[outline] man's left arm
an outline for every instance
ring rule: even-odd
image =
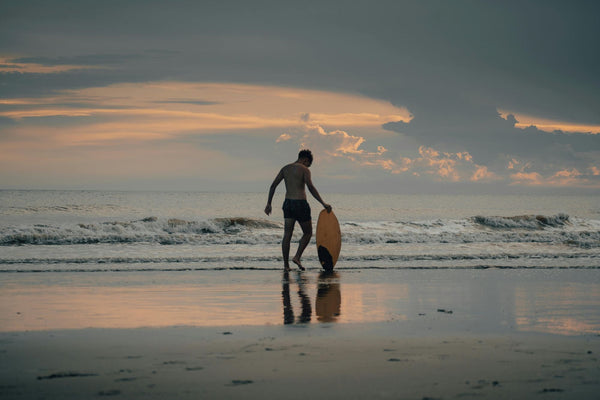
[[[277,187],[284,177],[283,174],[283,168],[278,174],[274,180],[270,187],[267,204],[264,211],[267,215],[270,215],[272,210],[272,205],[271,205],[274,194]]]

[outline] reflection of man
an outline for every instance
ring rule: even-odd
[[[331,206],[325,203],[317,190],[313,185],[309,168],[312,164],[313,158],[312,154],[310,150],[301,150],[296,161],[283,167],[274,180],[270,187],[268,201],[264,211],[268,215],[270,215],[272,208],[271,204],[276,188],[283,179],[285,181],[286,191],[285,200],[283,205],[284,219],[285,223],[284,228],[284,236],[282,242],[282,251],[284,263],[284,270],[289,270],[289,257],[290,243],[295,223],[297,220],[303,231],[296,254],[292,260],[301,270],[305,270],[300,261],[302,254],[309,242],[312,235],[312,224],[310,211],[310,207],[306,199],[305,186],[308,188],[313,197],[321,203],[331,213]]]
[[[341,294],[338,274],[334,272],[322,272],[319,276],[317,295],[315,309],[317,316],[317,320],[321,322],[335,322],[340,314],[341,312]]]
[[[285,270],[282,282],[282,292],[283,304],[284,324],[292,324],[294,321],[294,315],[290,297],[289,288],[289,273]]]
[[[283,313],[284,315],[284,324],[294,324],[294,314],[291,302],[289,288],[289,271],[284,271],[282,282]],[[310,300],[305,291],[304,279],[302,277],[298,277],[298,293],[300,300],[302,311],[297,323],[309,323],[312,315],[312,309]]]

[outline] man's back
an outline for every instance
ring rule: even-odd
[[[305,178],[308,168],[300,163],[296,162],[287,165],[282,168],[283,180],[284,178],[286,189],[286,198],[291,199],[306,199],[305,184],[306,186],[306,178]]]

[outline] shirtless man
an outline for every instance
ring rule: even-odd
[[[309,168],[312,164],[313,158],[312,154],[310,150],[301,150],[296,161],[283,167],[274,180],[270,187],[267,205],[264,210],[267,215],[270,215],[272,208],[271,204],[276,188],[283,179],[285,181],[286,191],[285,200],[283,205],[284,219],[285,223],[284,228],[284,236],[282,242],[282,249],[284,264],[284,270],[289,271],[289,259],[290,243],[295,223],[297,220],[303,231],[296,254],[292,260],[301,270],[305,270],[300,261],[302,254],[309,242],[312,235],[312,224],[310,211],[310,207],[306,199],[305,185],[313,196],[313,197],[321,203],[328,212],[331,212],[331,206],[323,201],[317,190],[313,185]]]

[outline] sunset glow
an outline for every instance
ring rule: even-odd
[[[600,125],[577,124],[577,123],[568,122],[537,117],[516,112],[504,110],[499,110],[500,116],[506,120],[509,115],[513,115],[517,121],[515,127],[523,129],[533,126],[542,131],[549,132],[559,131],[571,133],[583,133],[600,134]]]

